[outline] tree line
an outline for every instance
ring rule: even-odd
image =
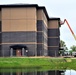
[[[62,40],[60,40],[60,46],[62,47],[66,47],[66,49],[68,49],[65,42]],[[76,45],[73,45],[69,48],[73,51],[76,51]]]
[[[60,40],[60,47],[64,47],[65,49],[60,51],[62,52],[62,53],[67,51],[67,50],[70,52],[68,53],[73,54],[71,53],[76,51],[76,45],[72,45],[70,48],[70,50],[68,50],[68,49],[68,47],[67,47],[65,42],[62,40]]]

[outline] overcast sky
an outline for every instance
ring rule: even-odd
[[[47,10],[49,16],[52,17],[60,17],[62,21],[63,20],[66,18],[68,21],[75,34],[76,34],[76,0],[0,0],[0,4],[9,4],[18,3],[33,4],[38,4],[40,6],[45,6]],[[67,25],[65,23],[62,27],[61,25],[60,32],[60,39],[64,41],[65,41],[66,44],[69,49],[71,47],[69,46],[76,45],[76,42],[69,29]]]

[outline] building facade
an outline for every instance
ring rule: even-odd
[[[49,16],[48,15],[45,7],[41,7],[35,4],[25,5],[26,4],[22,5],[17,5],[17,4],[15,5],[0,5],[0,56],[58,56],[59,54],[58,55],[60,44],[59,46],[60,42],[60,33],[59,29],[60,25],[60,18],[49,18]]]

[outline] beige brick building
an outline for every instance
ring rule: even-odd
[[[60,45],[59,46],[60,42],[60,33],[59,29],[60,25],[60,18],[49,18],[49,16],[48,15],[45,7],[42,7],[35,4],[25,5],[26,4],[22,5],[0,5],[0,56],[45,56],[43,55],[50,56],[58,56],[59,49]]]

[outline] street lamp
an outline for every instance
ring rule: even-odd
[[[26,57],[28,54],[28,50],[26,50]]]

